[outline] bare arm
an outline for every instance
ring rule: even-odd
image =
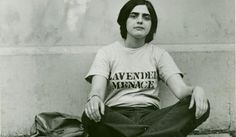
[[[178,99],[181,99],[189,95],[192,95],[193,87],[191,87],[185,84],[185,83],[182,78],[179,74],[176,74],[172,76],[167,80],[167,85],[174,94]]]
[[[92,82],[91,90],[88,97],[89,98],[90,98],[96,95],[97,96],[101,98],[103,100],[104,100],[106,88],[107,86],[107,79],[104,77],[99,75],[95,75],[94,77],[93,75]]]
[[[167,80],[167,85],[178,99],[181,99],[189,95],[191,95],[191,99],[189,109],[191,109],[194,105],[194,103],[196,107],[196,111],[195,115],[197,119],[199,118],[207,111],[208,105],[207,101],[208,101],[204,91],[201,87],[193,87],[186,85],[182,78],[179,74],[176,74],[172,76]]]
[[[92,79],[92,84],[91,91],[88,97],[88,101],[85,107],[85,112],[86,114],[90,119],[96,121],[94,122],[99,122],[101,120],[101,116],[102,114],[103,116],[105,107],[103,102],[105,95],[106,88],[107,84],[107,79],[105,77],[98,75],[94,75]]]

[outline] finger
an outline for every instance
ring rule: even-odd
[[[96,123],[97,122],[99,122],[101,118],[99,110],[99,105],[97,104],[94,109],[94,114]]]
[[[199,100],[195,100],[196,111],[195,114],[196,119],[200,118],[199,117],[200,109],[200,101]]]
[[[101,113],[103,115],[104,115],[105,109],[105,107],[103,103],[100,103]]]
[[[199,107],[200,106],[196,105],[196,110],[195,115],[196,119],[200,118],[198,117],[199,115],[200,109],[199,111]]]
[[[204,114],[205,108],[203,101],[201,101],[200,106],[200,108],[198,109],[200,109],[198,117],[199,118]]]
[[[91,104],[88,110],[89,113],[92,121],[93,120],[95,119],[93,113],[93,108]]]
[[[204,103],[201,99],[201,101],[199,101],[199,106],[198,104],[199,110],[199,111],[197,115],[197,119],[199,119],[204,113],[205,105],[204,107]]]
[[[207,112],[208,108],[208,104],[207,100],[205,100],[204,105],[204,114]]]
[[[85,112],[90,120],[92,120],[91,112],[89,106],[90,105],[88,105],[85,110]]]
[[[192,95],[189,107],[190,110],[192,108],[194,104],[194,99]]]
[[[204,105],[204,108],[202,114],[203,115],[206,113],[207,109],[206,105]]]
[[[100,103],[97,104],[96,102],[94,105],[94,109],[93,113],[95,117],[95,122],[99,122],[101,118],[100,109]]]
[[[97,119],[95,112],[96,111],[94,106],[93,105],[92,103],[90,109],[92,119],[93,119],[96,123]]]
[[[207,112],[208,108],[208,104],[207,99],[204,99],[203,104],[203,115]]]

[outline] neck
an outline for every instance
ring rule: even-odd
[[[128,35],[124,42],[125,46],[129,48],[137,48],[141,47],[145,45],[145,38],[137,39],[138,38],[128,37]]]

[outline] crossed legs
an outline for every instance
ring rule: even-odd
[[[88,118],[84,112],[82,117],[82,121],[86,131],[89,133],[90,137],[185,137],[197,127],[205,121],[209,117],[210,109],[209,105],[208,110],[201,118],[197,119],[195,117],[195,107],[192,109],[188,109],[191,97],[188,96],[175,104],[166,108],[158,109],[153,107],[141,108],[113,108],[105,107],[105,113],[102,117],[100,122],[96,123]]]

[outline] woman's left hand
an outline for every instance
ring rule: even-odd
[[[189,107],[189,109],[193,108],[193,107],[195,103],[196,109],[195,115],[196,119],[199,119],[207,110],[209,106],[208,105],[208,100],[203,89],[200,87],[195,87],[193,90],[193,91]]]

